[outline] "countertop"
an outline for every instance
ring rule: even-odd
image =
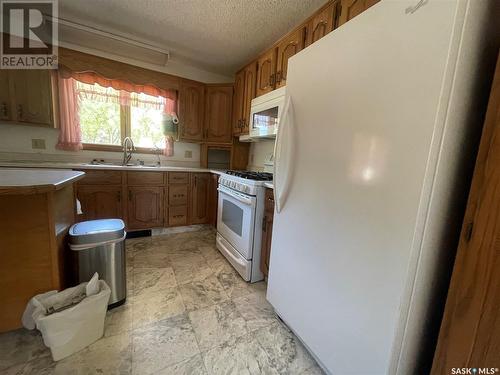
[[[25,194],[36,194],[45,193],[58,190],[62,188],[68,184],[73,183],[82,178],[85,174],[84,172],[68,170],[55,170],[45,169],[23,168],[0,168],[0,195]]]
[[[274,189],[274,185],[273,182],[265,182],[264,185],[266,188]]]
[[[104,164],[76,163],[54,162],[10,162],[0,161],[0,167],[31,168],[69,169],[79,169],[86,170],[84,169],[107,170],[152,171],[192,172],[204,172],[220,174],[224,173],[224,170],[220,170],[204,168],[188,167],[180,167],[162,166],[158,167],[146,166],[126,166],[111,164]]]

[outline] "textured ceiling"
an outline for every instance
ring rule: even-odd
[[[118,33],[125,33],[161,46],[169,50],[173,58],[184,59],[209,71],[226,74],[232,74],[245,63],[318,9],[327,0],[84,0],[59,0],[59,16],[64,19]]]

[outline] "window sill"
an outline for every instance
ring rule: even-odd
[[[123,147],[118,145],[104,145],[98,144],[82,143],[82,150],[93,151],[116,152],[123,153]],[[156,150],[149,148],[140,147],[136,147],[134,154],[162,154],[164,150]]]

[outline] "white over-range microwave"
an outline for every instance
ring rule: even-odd
[[[276,138],[279,120],[285,101],[285,93],[286,87],[282,87],[268,93],[253,99],[251,103],[249,134],[248,136],[241,136],[239,140],[244,141],[256,140],[259,138]]]

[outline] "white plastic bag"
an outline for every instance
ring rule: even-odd
[[[75,287],[66,289],[60,292],[53,291],[35,296],[30,301],[23,316],[23,325],[29,329],[35,324],[42,334],[45,345],[51,349],[52,356],[55,361],[62,359],[88,346],[102,337],[104,329],[104,322],[111,291],[103,280],[96,280],[99,275],[95,274],[90,283],[83,283]],[[87,285],[89,292],[94,294],[86,296],[78,303],[73,305],[69,303],[82,294],[87,295]],[[62,310],[51,314],[46,313],[51,309]]]

